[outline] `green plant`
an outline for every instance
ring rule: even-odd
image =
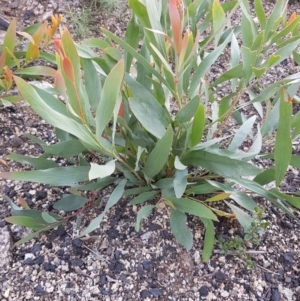
[[[92,13],[91,9],[82,9],[79,11],[75,11],[77,10],[68,6],[68,9],[70,21],[71,24],[74,32],[76,36],[79,40],[87,38],[89,34],[92,27],[92,22],[91,24],[92,18]]]
[[[299,113],[292,115],[293,100],[299,102],[296,93],[300,80],[300,74],[294,74],[258,90],[258,84],[268,70],[278,64],[292,53],[297,56],[296,50],[300,42],[299,29],[299,17],[294,16],[287,22],[283,22],[283,13],[286,4],[286,0],[278,0],[270,17],[266,19],[261,0],[255,0],[255,11],[259,22],[253,22],[247,0],[220,3],[216,0],[175,1],[129,0],[133,15],[123,39],[104,29],[105,40],[90,38],[75,46],[67,29],[63,30],[60,39],[55,39],[57,70],[55,77],[55,93],[64,96],[65,104],[51,94],[27,83],[15,75],[14,80],[21,94],[44,120],[55,127],[60,143],[50,146],[32,137],[46,152],[39,158],[30,158],[15,154],[10,155],[10,159],[31,164],[37,170],[16,172],[1,172],[0,177],[13,180],[38,182],[58,186],[70,186],[70,193],[53,206],[56,210],[80,210],[66,218],[17,206],[7,198],[12,206],[12,217],[7,217],[7,221],[32,228],[37,231],[19,242],[23,242],[46,230],[77,216],[78,225],[83,210],[97,204],[97,191],[108,185],[116,185],[103,211],[80,235],[85,235],[99,227],[105,213],[124,196],[134,196],[128,204],[141,206],[137,216],[136,231],[140,230],[141,221],[149,216],[155,207],[163,202],[170,215],[170,227],[177,241],[188,250],[193,246],[193,237],[186,224],[187,214],[197,216],[206,228],[202,256],[204,262],[209,259],[213,250],[215,233],[214,224],[220,216],[237,219],[248,234],[254,224],[251,215],[258,204],[250,197],[254,194],[263,196],[287,214],[294,217],[293,208],[300,208],[300,198],[283,192],[279,186],[289,165],[300,166],[300,157],[291,154],[293,140],[298,138],[300,130]],[[222,56],[225,51],[230,55],[228,69],[215,79],[209,79],[210,69]],[[253,165],[250,161],[257,156],[274,158],[274,167],[264,170]],[[275,136],[274,153],[267,155],[259,154],[264,141],[271,134]],[[71,158],[74,166],[60,167],[46,159],[51,156]],[[254,106],[263,121],[255,124],[256,117],[246,118],[241,111],[245,106]],[[233,28],[229,19],[239,6],[242,10],[241,25]],[[248,152],[244,152],[238,149],[248,136],[255,137]],[[237,128],[236,134],[223,134],[229,120],[236,123]],[[226,212],[214,207],[215,202],[224,202],[232,212]],[[268,190],[264,185],[274,181],[277,187]],[[92,49],[101,48],[102,57],[98,57]],[[86,152],[92,154],[94,159],[90,163],[85,156]],[[81,191],[92,191],[92,197],[86,198]],[[140,38],[143,42],[139,51]]]
[[[270,223],[264,220],[265,214],[263,210],[259,207],[255,207],[252,216],[252,220],[251,225],[246,231],[243,239],[238,235],[231,239],[226,239],[221,236],[218,237],[217,242],[220,249],[220,253],[227,254],[231,253],[235,253],[241,256],[244,260],[247,268],[253,269],[255,265],[254,261],[252,259],[251,255],[247,254],[247,246],[246,242],[250,243],[253,245],[258,245],[261,239],[261,237]]]
[[[38,24],[25,28],[23,32],[16,32],[16,19],[12,20],[8,28],[4,38],[3,43],[0,47],[0,104],[8,106],[22,99],[20,95],[11,95],[11,89],[13,85],[13,74],[19,75],[23,78],[28,78],[41,79],[41,76],[49,76],[54,77],[56,72],[54,69],[47,66],[30,66],[30,64],[40,58],[41,58],[51,63],[55,63],[55,57],[49,53],[45,52],[45,49],[51,40],[58,27],[62,17],[60,16],[52,16],[52,25],[50,26],[47,21],[40,25]],[[29,41],[25,44],[21,37],[25,38]]]
[[[95,7],[99,7],[98,6],[102,9],[106,10],[111,13],[113,11],[122,9],[124,6],[124,0],[93,0],[93,4]]]

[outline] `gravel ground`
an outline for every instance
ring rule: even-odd
[[[208,263],[201,262],[204,229],[198,219],[189,217],[188,226],[193,229],[194,247],[188,252],[177,244],[170,232],[169,218],[164,208],[159,209],[144,222],[142,230],[138,233],[133,230],[138,207],[127,206],[128,200],[124,199],[108,213],[100,228],[92,232],[89,236],[82,239],[76,238],[75,220],[16,248],[12,244],[29,232],[25,229],[5,223],[4,217],[10,216],[10,207],[3,198],[5,194],[16,201],[21,197],[33,208],[40,210],[53,210],[51,205],[62,196],[65,190],[31,183],[0,180],[0,241],[0,300],[50,300],[54,301],[97,300],[111,301],[140,300],[186,301],[201,300],[256,300],[261,301],[300,300],[300,221],[292,220],[268,202],[262,199],[256,200],[266,211],[266,219],[272,224],[267,230],[259,246],[249,246],[248,251],[252,252],[255,265],[253,270],[247,269],[243,257],[234,254],[224,255],[216,252]],[[26,103],[22,102],[12,107],[0,109],[0,170],[23,170],[29,167],[9,160],[5,157],[11,151],[21,154],[39,156],[42,152],[41,148],[22,135],[27,133],[35,136],[50,144],[56,141],[53,129],[35,115]],[[217,233],[228,239],[242,231],[234,220],[221,219],[220,223],[216,224]],[[125,19],[118,15],[100,16],[98,21],[103,26],[113,28],[122,35]],[[299,191],[299,170],[290,169],[283,185],[289,191]],[[83,225],[102,212],[104,205],[87,213]],[[109,187],[100,193],[104,204],[110,193]],[[290,11],[300,12],[300,5],[298,2],[289,6]],[[275,78],[283,72],[277,69],[272,74]],[[64,160],[58,159],[56,163],[65,164]],[[10,248],[8,253],[3,253],[6,247]],[[279,68],[290,68],[282,64]],[[295,152],[300,152],[296,145]],[[266,2],[267,7],[273,4]]]

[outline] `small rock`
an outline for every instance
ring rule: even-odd
[[[56,267],[56,266],[48,262],[45,262],[44,265],[43,264],[45,270],[48,271],[55,271]]]
[[[218,259],[219,262],[222,263],[226,263],[226,259],[225,256],[220,256]]]
[[[151,293],[147,290],[142,290],[144,291],[141,291],[140,295],[142,299],[144,299],[150,297],[151,297]]]
[[[156,298],[157,298],[162,295],[162,291],[160,289],[156,288],[150,288],[150,293]]]
[[[31,253],[36,254],[36,253],[41,251],[41,247],[40,244],[34,244],[31,250]]]
[[[30,253],[26,253],[24,257],[25,260],[31,258],[29,259],[34,259],[35,258],[34,254]]]
[[[71,263],[72,267],[81,266],[84,264],[83,260],[79,258],[76,258],[72,260]]]
[[[48,294],[43,288],[41,285],[38,285],[34,288],[37,295],[47,295]]]
[[[0,268],[4,268],[9,265],[12,259],[11,248],[12,250],[12,242],[10,234],[7,226],[0,228]]]
[[[223,290],[221,293],[221,296],[224,298],[228,298],[229,294],[227,291]]]
[[[264,273],[265,279],[267,282],[271,282],[272,277],[271,273],[266,273],[268,272]]]
[[[47,192],[43,190],[39,190],[41,191],[36,191],[35,198],[36,196],[36,200],[41,200],[47,197]]]
[[[201,297],[205,297],[208,296],[209,292],[208,288],[206,287],[208,286],[203,286],[199,289],[199,293]]]
[[[224,282],[225,281],[227,276],[223,272],[219,271],[218,270],[214,276],[215,279],[220,282]]]
[[[286,277],[285,279],[285,283],[291,283],[291,279],[292,280],[290,277]]]
[[[45,256],[41,255],[37,257],[33,260],[34,264],[36,264],[41,265],[44,261],[44,257]]]
[[[76,238],[77,239],[72,240],[72,245],[77,247],[81,247],[82,245],[82,241],[80,239]]]
[[[20,147],[22,144],[22,140],[20,138],[16,137],[14,137],[11,141],[12,146],[16,148]]]
[[[151,261],[144,260],[142,263],[144,270],[151,270],[153,266],[153,262]]]
[[[273,290],[272,294],[271,301],[280,301],[281,300],[281,296],[279,292],[277,290]]]

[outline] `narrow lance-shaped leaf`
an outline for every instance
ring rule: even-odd
[[[205,262],[207,262],[210,258],[212,254],[214,245],[214,240],[215,232],[214,225],[211,219],[200,217],[200,219],[204,225],[205,226],[205,230],[204,243],[202,254],[202,260]]]
[[[187,252],[188,251],[192,248],[193,243],[193,239],[191,231],[188,228],[186,224],[187,219],[186,215],[182,211],[176,210],[170,207],[171,216],[170,217],[170,222],[171,230],[177,241],[179,243],[186,248]]]
[[[182,198],[168,197],[168,201],[172,201],[171,202],[176,209],[181,211],[187,213],[200,217],[202,217],[210,219],[217,221],[218,220],[217,218],[211,210],[206,206],[196,201],[191,200],[186,198]]]
[[[21,181],[28,181],[59,186],[76,186],[80,182],[88,180],[89,167],[85,166],[86,167],[80,167],[71,166],[67,167],[60,167],[50,168],[45,170],[29,171],[7,172],[0,172],[0,178]]]
[[[213,2],[212,11],[213,25],[213,29],[215,37],[215,46],[217,46],[221,35],[223,33],[222,31],[225,25],[225,19],[226,21],[225,14],[225,13],[219,1],[220,0],[214,0]]]
[[[147,205],[147,206],[142,207],[138,213],[136,222],[135,227],[135,231],[138,232],[140,231],[140,224],[142,220],[146,218],[150,215],[152,211],[155,206],[151,205]]]
[[[81,237],[91,232],[97,228],[98,228],[103,219],[104,216],[109,209],[117,203],[122,196],[124,192],[124,190],[127,180],[125,179],[123,179],[114,190],[110,196],[107,202],[104,210],[99,216],[92,220],[88,227],[81,233],[79,237]]]
[[[96,115],[96,134],[99,141],[102,135],[103,131],[111,119],[117,100],[122,85],[124,74],[124,61],[122,58],[115,66],[107,77],[103,86],[101,97],[97,110]]]
[[[56,202],[53,206],[55,209],[64,211],[68,212],[69,211],[73,211],[78,209],[84,206],[88,201],[87,199],[81,196],[77,195],[69,195],[65,197]]]
[[[194,117],[193,123],[192,125],[192,129],[191,133],[190,142],[191,147],[193,147],[199,143],[201,142],[202,137],[204,129],[205,123],[205,109],[203,104],[199,104],[198,108]]]
[[[276,138],[274,155],[275,161],[275,180],[277,188],[280,185],[283,178],[289,165],[292,151],[292,143],[290,135],[291,127],[292,105],[292,100],[284,88],[281,88],[280,95],[280,109],[278,129],[277,131]]]
[[[98,178],[103,178],[108,176],[112,174],[115,170],[115,160],[112,160],[103,165],[99,165],[95,163],[91,163],[91,168],[89,172],[89,180],[92,180]]]
[[[147,177],[152,178],[161,171],[164,166],[167,162],[168,157],[171,150],[173,138],[173,133],[172,126],[170,125],[167,130],[164,136],[159,140],[154,148],[147,158],[145,165],[144,172],[147,176]]]

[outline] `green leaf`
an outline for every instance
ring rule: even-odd
[[[172,147],[173,136],[173,132],[171,124],[167,130],[165,134],[156,144],[154,148],[149,155],[146,161],[144,170],[143,171],[147,176],[147,177],[151,179],[152,178],[161,171],[164,166],[166,165],[168,157]]]
[[[100,141],[103,131],[109,122],[111,120],[118,96],[120,92],[123,81],[124,73],[124,60],[122,59],[116,64],[107,77],[103,86],[103,87],[99,104],[97,108],[96,117],[96,134],[99,141]]]
[[[7,156],[10,159],[23,164],[28,164],[32,166],[36,169],[46,169],[56,167],[58,166],[54,161],[45,159],[37,158],[30,157],[13,153]]]
[[[159,139],[164,135],[168,126],[170,122],[170,117],[165,115],[166,114],[163,108],[148,90],[147,90],[140,84],[130,77],[126,75],[126,81],[130,88],[134,96],[133,98],[129,98],[129,104],[132,111],[135,116],[144,127],[149,132]]]
[[[181,198],[169,197],[168,200],[172,202],[176,209],[183,212],[191,214],[195,216],[202,217],[218,221],[217,217],[215,215],[209,208],[202,204],[198,202],[185,198]]]
[[[231,33],[222,44],[216,48],[209,54],[208,54],[198,66],[195,71],[190,85],[189,93],[189,97],[190,97],[195,94],[194,93],[197,88],[197,87],[201,81],[201,79],[211,67],[212,65],[218,58],[223,52],[228,43],[231,39]]]
[[[258,194],[264,197],[274,204],[276,206],[292,217],[294,217],[294,215],[292,211],[284,205],[281,201],[277,199],[277,197],[265,189],[260,185],[254,181],[241,178],[232,178],[231,180],[245,188]]]
[[[177,170],[184,170],[188,167],[184,165],[180,162],[180,160],[178,156],[177,155],[175,158],[174,165]]]
[[[73,139],[66,141],[65,141],[51,145],[42,144],[42,148],[46,151],[45,152],[50,154],[56,156],[67,158],[74,156],[76,156],[83,152],[87,151],[86,147],[78,140]]]
[[[205,227],[205,231],[204,244],[202,254],[202,258],[203,262],[208,262],[212,254],[214,245],[214,240],[215,232],[214,225],[211,219],[203,218],[200,217],[200,219],[204,225]]]
[[[213,31],[215,36],[215,46],[217,46],[221,35],[222,35],[225,24],[226,19],[225,17],[225,13],[219,1],[220,0],[214,0],[212,6]]]
[[[158,71],[153,68],[147,60],[134,49],[129,45],[121,39],[117,37],[117,36],[106,30],[102,28],[101,29],[106,35],[117,43],[121,46],[137,60],[147,71],[156,76],[157,79],[163,83],[166,84],[166,82],[164,78]]]
[[[250,80],[251,76],[252,76],[253,70],[252,68],[255,67],[255,63],[257,58],[257,51],[251,51],[250,48],[249,48],[242,46],[241,49],[243,65],[243,78],[246,82]]]
[[[190,152],[182,158],[182,163],[187,165],[191,164],[193,165],[200,166],[210,171],[225,177],[231,177],[257,175],[260,171],[260,169],[256,167],[249,163],[240,160],[232,159],[228,157],[219,155],[202,150],[197,150],[199,151],[194,151]]]
[[[23,210],[22,208],[18,206],[8,197],[4,195],[3,198],[9,203],[12,208],[12,209],[17,211],[18,210]]]
[[[127,29],[125,33],[125,37],[124,39],[127,44],[131,45],[132,48],[135,49],[138,47],[139,40],[140,36],[139,31],[139,25],[136,19],[136,17],[134,14],[128,24]],[[125,70],[128,74],[129,73],[133,57],[128,51],[126,51],[124,56],[125,64]]]
[[[200,143],[203,135],[205,124],[205,109],[203,104],[199,104],[198,108],[195,114],[192,126],[190,141],[191,148],[192,147],[193,147]]]
[[[98,228],[104,216],[109,209],[117,203],[122,196],[124,192],[124,190],[127,180],[125,179],[123,179],[114,190],[111,194],[107,202],[104,210],[99,216],[92,220],[88,227],[78,236],[81,237],[91,232],[97,228]]]
[[[98,179],[96,183],[90,183],[83,186],[76,187],[77,190],[98,190],[102,189],[111,184],[115,182],[116,180],[116,178],[106,177],[108,178]]]
[[[253,116],[250,118],[245,122],[243,124],[237,131],[230,144],[228,147],[228,150],[232,151],[236,151],[241,144],[243,143],[247,136],[248,135],[251,133],[253,126],[254,123],[256,119],[256,116]]]
[[[102,92],[102,85],[100,79],[100,78],[94,65],[92,61],[87,59],[82,59],[82,63],[84,72],[85,88],[86,92],[88,96],[89,102],[93,112],[96,112],[99,104],[100,98],[100,96]]]
[[[129,203],[131,205],[135,205],[140,204],[144,202],[149,200],[153,200],[153,199],[158,193],[158,191],[148,191],[140,194],[136,197],[132,199]]]
[[[124,194],[123,194],[124,196],[131,195],[135,195],[140,194],[144,192],[146,192],[152,189],[151,188],[150,186],[142,186],[144,187],[139,187],[125,190]]]
[[[300,209],[300,197],[295,197],[281,192],[276,188],[272,188],[274,189],[270,189],[270,192],[278,197],[278,198],[286,200],[287,202],[293,206],[298,209]]]
[[[66,211],[66,212],[70,211],[74,211],[78,209],[83,207],[88,201],[89,200],[81,196],[75,195],[69,195],[61,199],[53,205],[54,208],[58,210]]]
[[[98,178],[104,178],[111,175],[115,170],[116,166],[115,165],[115,160],[112,160],[103,165],[99,165],[95,163],[91,163],[91,168],[89,172],[89,180],[92,180]]]
[[[57,220],[47,212],[42,212],[41,215],[43,219],[44,219],[46,223],[50,224],[58,222],[57,221]]]
[[[153,209],[156,206],[150,205],[148,205],[141,208],[138,213],[136,222],[135,227],[135,231],[138,232],[140,231],[140,224],[143,219],[147,218],[151,214]]]
[[[232,199],[238,204],[244,208],[250,211],[253,211],[256,206],[257,208],[257,205],[255,201],[248,195],[247,194],[232,188],[227,185],[214,181],[208,181],[208,183],[214,186],[220,190],[224,191],[226,193],[230,193],[230,198]]]
[[[263,30],[264,30],[266,23],[266,18],[262,3],[262,0],[254,0],[255,8],[256,15],[259,21],[259,23],[262,31]]]
[[[263,171],[252,180],[263,186],[264,185],[268,184],[274,181],[275,181],[275,168],[271,168]]]
[[[67,131],[75,136],[88,145],[93,149],[99,149],[95,144],[95,140],[89,131],[82,125],[67,116],[65,105],[64,105],[52,95],[37,88],[33,87],[20,78],[14,77],[18,89],[22,95],[27,101],[39,116],[40,116],[48,123],[56,127]]]
[[[217,188],[208,183],[204,183],[199,185],[193,186],[185,191],[186,194],[189,195],[206,194],[212,193],[217,191],[220,189],[218,188]]]
[[[292,151],[292,141],[290,136],[291,126],[292,106],[292,102],[289,96],[283,87],[280,92],[280,108],[279,121],[278,128],[276,136],[274,156],[275,160],[275,181],[277,188],[280,185],[289,165]]]
[[[48,184],[56,186],[76,186],[80,182],[87,181],[88,177],[89,167],[80,167],[71,166],[67,167],[57,167],[44,170],[32,171],[8,172],[0,172],[0,178],[2,178],[20,181],[27,181]]]
[[[231,209],[236,216],[237,219],[244,229],[245,232],[249,231],[249,230],[251,226],[252,220],[253,220],[251,216],[241,209],[234,205],[226,201],[224,201]]]
[[[10,217],[6,217],[5,220],[10,223],[26,227],[32,229],[36,230],[40,230],[44,228],[45,226],[46,225],[39,222],[39,221],[31,217],[23,216],[12,216]]]
[[[178,243],[185,247],[188,252],[192,247],[193,245],[193,237],[191,232],[188,228],[186,224],[187,219],[186,214],[178,210],[174,210],[174,209],[170,207],[171,216],[170,217],[170,225],[172,234],[174,235]]]
[[[184,193],[187,186],[187,180],[188,170],[187,168],[183,170],[177,170],[175,171],[174,188],[175,194],[177,198],[181,198]]]

